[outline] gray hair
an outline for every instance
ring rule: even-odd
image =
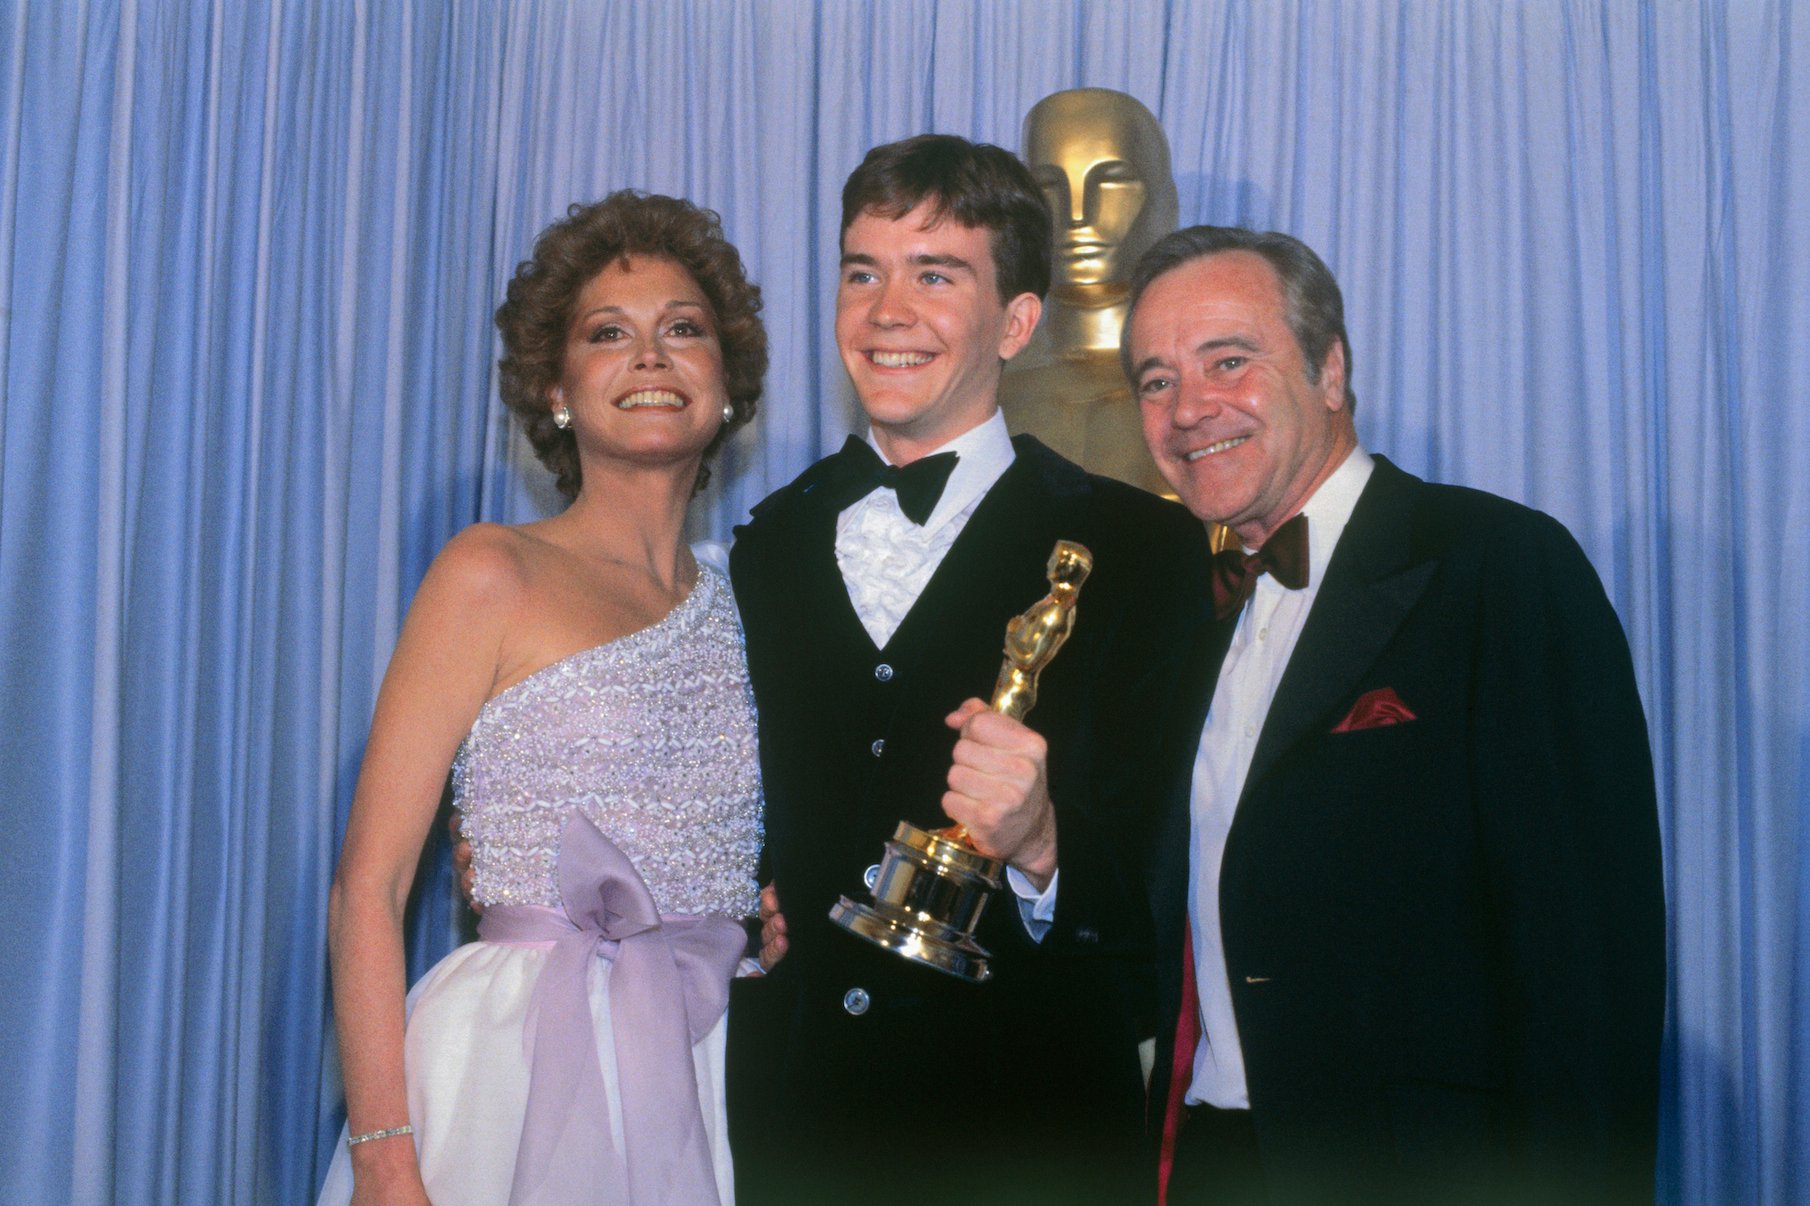
[[[1334,276],[1316,253],[1302,241],[1281,232],[1259,232],[1239,227],[1199,225],[1175,231],[1164,237],[1140,258],[1133,270],[1126,316],[1121,337],[1121,363],[1128,380],[1132,375],[1129,341],[1133,315],[1145,289],[1157,278],[1192,261],[1225,251],[1248,251],[1263,257],[1279,276],[1285,301],[1287,322],[1303,356],[1309,381],[1317,385],[1326,356],[1335,339],[1343,351],[1345,368],[1345,410],[1354,414],[1357,399],[1351,385],[1352,354],[1344,323],[1342,295]]]

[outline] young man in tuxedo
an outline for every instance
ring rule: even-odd
[[[1008,151],[933,134],[872,150],[844,188],[835,339],[870,429],[755,508],[730,556],[761,724],[770,920],[768,956],[785,951],[767,976],[738,983],[730,1012],[731,1131],[741,1201],[1114,1201],[1135,1193],[1145,1094],[1137,1045],[1151,1031],[1149,907],[1128,853],[1149,809],[1150,709],[1176,689],[1180,648],[1204,598],[1205,534],[1183,509],[1118,482],[1090,476],[1028,437],[1009,438],[996,401],[1001,368],[1031,338],[1050,279],[1051,220],[1029,171]],[[873,947],[827,920],[840,896],[863,901],[886,841],[901,819],[928,829],[961,822],[980,850],[1008,861],[1011,889],[992,904],[976,936],[992,955],[992,980],[973,984]],[[1058,538],[1081,542],[1095,554],[1072,638],[1043,674],[1037,708],[1023,725],[988,711],[978,698],[998,673],[1006,621],[1048,592],[1044,566]]]
[[[1220,620],[1202,629],[1173,727],[1169,808],[1150,859],[1158,943],[1159,1021],[1152,1119],[1159,1119],[1168,1202],[1650,1202],[1665,960],[1659,842],[1650,751],[1626,641],[1597,577],[1565,529],[1543,514],[1480,492],[1424,483],[1360,448],[1352,420],[1351,360],[1337,284],[1314,252],[1286,235],[1196,226],[1158,243],[1136,268],[1122,348],[1158,467],[1198,519],[1227,523],[1245,547],[1218,555],[1214,575]]]

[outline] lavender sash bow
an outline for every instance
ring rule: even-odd
[[[528,1014],[530,1076],[528,1101],[510,1199],[512,1206],[531,1206],[577,1190],[588,1200],[658,1203],[718,1203],[714,1171],[690,1049],[709,1032],[727,1008],[728,986],[746,941],[740,925],[726,918],[661,917],[645,884],[627,857],[588,818],[576,813],[565,827],[558,856],[559,889],[565,913],[529,906],[490,906],[480,919],[480,937],[497,942],[554,942],[531,996]],[[591,959],[612,959],[608,982],[621,1103],[624,1151],[615,1152],[588,991]]]

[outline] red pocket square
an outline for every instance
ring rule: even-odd
[[[1337,733],[1349,732],[1402,724],[1417,719],[1415,714],[1392,688],[1385,687],[1368,692],[1360,696],[1348,714],[1331,732]]]

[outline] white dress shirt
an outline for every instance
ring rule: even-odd
[[[1268,574],[1261,576],[1239,619],[1221,669],[1197,752],[1192,779],[1189,903],[1202,1032],[1185,1101],[1228,1109],[1249,1107],[1249,1096],[1224,953],[1219,906],[1219,874],[1226,841],[1265,719],[1339,539],[1374,468],[1371,456],[1358,447],[1301,508],[1308,522],[1309,578],[1305,588],[1289,591]]]
[[[957,453],[958,459],[938,503],[922,526],[915,524],[901,511],[895,490],[879,487],[843,510],[837,517],[835,555],[855,611],[877,648],[886,646],[984,497],[1016,457],[1004,418],[997,410],[990,418],[934,451]],[[867,440],[881,458],[886,459],[870,428]]]

